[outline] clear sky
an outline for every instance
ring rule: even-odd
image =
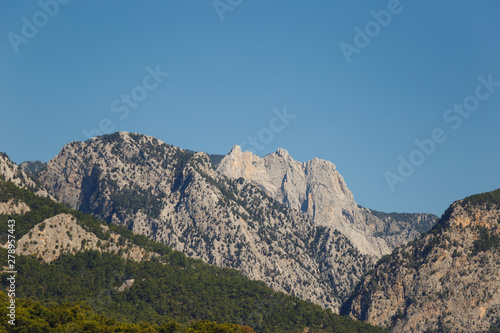
[[[347,1],[260,0],[108,1],[54,0],[28,1],[2,0],[0,4],[0,151],[5,151],[16,164],[28,160],[48,161],[68,142],[87,139],[87,135],[123,130],[151,135],[176,146],[212,153],[227,153],[235,143],[251,148],[261,157],[283,147],[299,162],[317,157],[334,162],[360,205],[382,211],[442,213],[451,202],[468,195],[500,188],[500,144],[500,5],[499,1],[423,0],[379,1],[369,0]]]

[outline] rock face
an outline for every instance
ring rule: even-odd
[[[35,176],[40,172],[46,168],[47,163],[39,161],[26,161],[19,164],[20,168],[29,175],[31,175]]]
[[[48,163],[46,169],[38,173],[39,180],[54,197],[76,209],[93,214],[105,221],[125,226],[134,231],[166,244],[190,256],[218,266],[238,269],[250,278],[263,281],[275,290],[283,291],[336,310],[362,276],[373,264],[372,258],[361,254],[346,237],[329,225],[317,225],[302,213],[275,200],[245,179],[230,179],[215,170],[207,154],[190,152],[166,144],[152,137],[130,133],[121,132],[92,139],[85,142],[73,142],[65,146],[57,156]],[[339,184],[344,182],[339,178],[331,180]],[[317,209],[311,200],[311,210]],[[327,164],[317,160],[318,165]],[[295,200],[290,194],[290,201]]]
[[[467,198],[453,203],[434,228],[428,233],[412,243],[397,249],[389,256],[383,258],[372,272],[367,275],[357,288],[353,296],[344,304],[342,312],[376,325],[390,327],[392,332],[420,332],[437,330],[455,332],[478,332],[488,330],[491,324],[499,320],[500,308],[500,189],[492,192]]]
[[[74,254],[80,251],[95,250],[102,252],[117,253],[122,252],[122,258],[129,259],[139,262],[143,260],[149,260],[151,256],[144,249],[125,241],[121,245],[120,236],[115,233],[110,233],[109,240],[101,240],[94,234],[86,230],[76,223],[76,218],[68,214],[60,214],[43,221],[36,225],[25,235],[19,240],[16,251],[18,255],[33,255],[41,258],[45,263],[49,263],[58,258],[64,253],[69,254]],[[106,225],[105,228],[109,229]]]
[[[0,215],[22,214],[26,213],[26,212],[30,211],[30,207],[23,202],[17,202],[16,200],[10,199],[9,201],[5,202],[0,202]]]
[[[249,152],[242,152],[240,146],[234,146],[228,155],[218,164],[217,171],[226,176],[233,179],[243,178],[262,189],[265,193],[291,208],[300,211],[318,225],[335,228],[348,237],[351,241],[362,253],[378,257],[389,253],[397,246],[405,243],[413,239],[423,231],[430,229],[436,220],[436,216],[429,214],[386,214],[372,211],[358,206],[344,180],[333,163],[315,158],[307,163],[301,163],[293,160],[286,150],[280,149],[273,153],[261,158]]]
[[[10,181],[22,188],[28,189],[32,190],[35,194],[45,197],[51,197],[45,189],[44,189],[26,174],[21,168],[11,161],[5,153],[0,153],[0,175],[2,175],[6,181]]]

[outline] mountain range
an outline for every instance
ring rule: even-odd
[[[261,158],[235,145],[227,155],[214,155],[177,148],[147,135],[118,132],[79,142],[70,142],[49,162],[25,162],[17,166],[4,154],[0,155],[0,174],[2,179],[51,202],[59,202],[71,210],[38,218],[37,223],[44,223],[43,231],[32,221],[29,227],[23,228],[19,254],[30,258],[37,257],[41,265],[51,265],[68,257],[98,250],[139,264],[159,260],[162,254],[139,246],[146,240],[205,263],[225,269],[235,269],[251,280],[261,281],[268,287],[341,314],[398,332],[413,331],[460,331],[460,326],[476,332],[496,329],[500,293],[498,278],[498,211],[497,192],[467,198],[453,204],[441,218],[425,213],[384,213],[359,206],[333,163],[315,158],[307,162],[296,162],[284,148]],[[31,206],[18,198],[5,198],[0,205],[0,217],[12,214],[23,216],[30,214]],[[94,223],[90,234],[74,215],[78,211],[104,223],[98,229]],[[259,331],[272,327],[253,322],[229,320],[212,316],[211,320],[251,326]],[[122,240],[115,229],[145,238],[140,244]],[[114,288],[128,289],[133,278],[116,279]],[[148,321],[159,322],[153,314]]]
[[[415,214],[405,220],[387,216],[379,218],[368,210],[358,207],[343,180],[332,163],[316,159],[306,164],[295,162],[283,149],[262,159],[248,153],[243,153],[236,147],[215,166],[206,153],[188,151],[164,143],[152,137],[132,133],[120,132],[81,142],[71,142],[37,174],[37,178],[45,189],[55,198],[82,212],[90,213],[107,222],[125,226],[136,233],[142,234],[193,257],[218,266],[237,269],[250,278],[263,281],[275,290],[286,292],[336,311],[362,276],[382,254],[389,253],[391,248],[404,241],[412,240],[418,233],[417,228],[428,230],[437,218],[429,214]],[[253,161],[237,164],[233,162],[244,157]],[[255,162],[255,172],[242,172]],[[268,160],[268,170],[261,167]],[[308,198],[308,208],[303,198]],[[265,182],[272,177],[273,183]]]
[[[301,332],[305,331],[322,332],[382,332],[385,330],[335,314],[318,306],[272,290],[261,282],[249,280],[236,270],[219,268],[190,258],[179,252],[120,226],[99,221],[94,216],[70,209],[64,204],[39,196],[8,181],[2,175],[0,184],[0,256],[7,259],[7,235],[16,236],[15,279],[15,292],[11,290],[12,267],[3,266],[0,274],[3,288],[0,292],[0,332],[232,332]],[[9,309],[13,299],[15,306],[14,325],[7,324]],[[13,231],[8,227],[7,220],[15,220]],[[9,298],[3,290],[9,290]]]

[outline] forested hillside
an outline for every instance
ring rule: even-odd
[[[123,227],[104,224],[90,215],[73,210],[60,203],[38,196],[9,182],[0,180],[0,204],[12,209],[9,213],[0,215],[1,239],[5,243],[7,219],[16,219],[16,239],[30,235],[31,242],[50,244],[46,237],[58,237],[57,226],[48,225],[47,219],[66,213],[74,216],[78,224],[89,233],[96,235],[102,243],[84,251],[75,251],[70,247],[65,247],[58,258],[47,264],[43,259],[43,253],[31,256],[19,255],[16,261],[18,269],[16,296],[19,300],[20,315],[24,313],[23,307],[43,309],[38,305],[21,298],[39,301],[49,310],[29,312],[31,317],[39,324],[55,327],[47,313],[68,311],[76,316],[74,325],[80,325],[79,318],[90,313],[86,305],[96,314],[107,317],[92,317],[96,325],[118,326],[122,323],[146,323],[144,327],[162,326],[174,321],[184,326],[194,321],[206,320],[252,327],[258,332],[302,332],[306,327],[312,331],[335,332],[378,332],[383,330],[364,323],[334,314],[318,306],[272,290],[261,282],[252,281],[235,270],[218,268],[187,257],[165,245],[154,242]],[[105,242],[127,244],[141,247],[151,254],[147,260],[124,259],[123,253],[111,251],[105,246]],[[1,274],[4,291],[7,285],[7,274]],[[83,301],[87,304],[75,310],[75,303]],[[0,257],[7,258],[6,249],[0,249]],[[28,207],[28,211],[15,211],[20,206]],[[197,325],[210,325],[203,322]],[[66,231],[60,235],[66,237]],[[18,253],[24,250],[18,247]]]

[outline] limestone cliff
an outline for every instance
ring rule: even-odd
[[[318,225],[327,226],[336,229],[349,238],[352,242],[362,253],[379,257],[384,254],[388,254],[397,246],[405,243],[413,239],[423,230],[429,230],[437,218],[430,214],[406,214],[403,219],[401,214],[386,214],[372,211],[358,206],[354,199],[353,195],[333,163],[316,158],[304,163],[294,161],[285,149],[279,149],[274,153],[261,158],[249,152],[242,152],[240,146],[234,146],[230,152],[218,165],[217,170],[222,174],[233,179],[243,178],[259,187],[269,195],[289,207],[302,212]]]

